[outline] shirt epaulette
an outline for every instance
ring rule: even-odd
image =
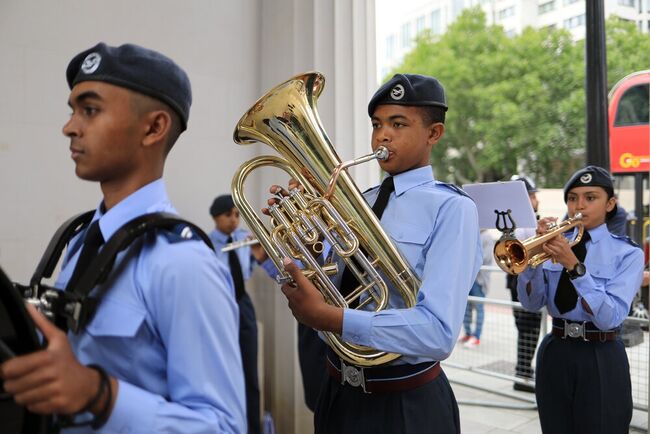
[[[623,236],[611,233],[610,234],[611,236],[616,239],[621,239],[619,240],[625,241],[632,246],[640,248],[640,246],[633,240],[628,236],[627,235]]]
[[[182,224],[178,224],[173,227],[169,229],[160,231],[167,239],[171,243],[176,243],[189,240],[202,240],[189,226]]]
[[[441,182],[442,181],[436,181],[437,185],[439,185],[451,190],[461,195],[468,197],[470,197],[463,189],[453,184]]]

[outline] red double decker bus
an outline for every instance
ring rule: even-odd
[[[609,127],[611,172],[615,174],[650,173],[650,69],[633,73],[620,80],[612,89],[609,94]]]

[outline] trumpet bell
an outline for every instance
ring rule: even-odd
[[[493,254],[496,262],[499,267],[510,274],[516,275],[524,271],[528,264],[528,254],[525,247],[521,241],[513,238],[501,240],[495,244],[494,250]]]

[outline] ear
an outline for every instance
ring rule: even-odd
[[[145,134],[142,143],[145,146],[153,146],[159,144],[164,144],[168,136],[172,123],[171,116],[165,110],[155,110],[145,114]]]
[[[445,128],[444,124],[440,122],[433,122],[428,128],[429,136],[427,141],[429,145],[434,145],[438,143],[438,142],[444,134]]]
[[[613,210],[615,205],[616,205],[617,201],[616,197],[612,196],[612,197],[608,199],[606,206],[606,211],[609,212]]]

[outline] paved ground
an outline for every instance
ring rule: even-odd
[[[477,385],[530,400],[534,398],[533,394],[513,391],[511,382],[465,371],[458,369],[446,367],[445,371],[450,379],[459,404],[462,434],[504,434],[508,433],[531,434],[537,434],[541,433],[538,417],[533,403],[511,398],[496,394],[460,385],[454,382],[456,380]],[[630,433],[647,432],[647,412],[634,411],[632,424],[642,427],[642,429],[631,429]],[[532,409],[499,408],[498,405],[528,407]]]
[[[511,376],[514,371],[516,348],[516,331],[510,307],[493,304],[485,308],[485,323],[480,345],[476,348],[468,349],[458,345],[450,358],[443,365],[445,371],[450,380],[459,404],[462,434],[499,434],[514,433],[537,434],[541,432],[533,394],[529,393],[514,391]],[[648,368],[649,362],[648,333],[644,332],[643,343],[628,349],[633,387],[633,397],[636,402],[647,406],[648,398]],[[648,412],[634,410],[632,425],[642,429],[630,429],[631,433],[648,432]],[[496,291],[487,295],[494,299],[505,299],[505,291]]]

